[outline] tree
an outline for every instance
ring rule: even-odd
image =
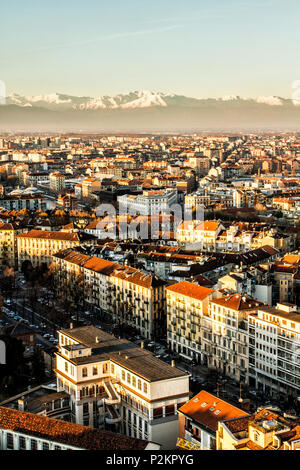
[[[46,377],[45,372],[45,363],[43,355],[41,349],[37,348],[39,349],[36,349],[32,357],[31,362],[31,374],[37,384],[41,383],[45,378]]]
[[[27,382],[28,378],[28,369],[23,355],[24,351],[24,347],[21,341],[15,338],[5,334],[0,336],[0,340],[4,341],[6,345],[6,364],[0,366],[0,389],[6,395],[16,394],[20,387],[24,386]]]

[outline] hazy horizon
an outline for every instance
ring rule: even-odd
[[[7,94],[15,93],[28,96],[55,93],[96,97],[106,95],[112,96],[136,90],[150,90],[156,92],[171,93],[198,98],[217,98],[229,95],[236,95],[244,97],[275,96],[290,98],[292,93],[292,83],[300,77],[297,61],[300,32],[299,26],[300,4],[295,0],[257,0],[251,1],[225,0],[190,0],[185,4],[178,0],[168,0],[147,2],[142,0],[113,0],[109,3],[89,0],[83,3],[78,0],[26,1],[15,0],[1,5],[1,23],[0,38],[2,46],[0,54],[1,80],[5,82]]]

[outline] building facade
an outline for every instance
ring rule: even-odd
[[[189,399],[189,376],[180,370],[165,363],[156,358],[148,351],[125,340],[119,340],[112,336],[93,326],[83,327],[59,331],[59,341],[55,373],[56,373],[58,391],[66,391],[70,396],[73,421],[84,425],[121,433],[148,441],[158,442],[166,449],[175,448],[178,430],[177,410]]]

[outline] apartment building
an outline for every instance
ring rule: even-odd
[[[26,230],[16,223],[0,223],[0,265],[7,265],[10,267],[17,267],[18,263],[17,238],[17,235],[25,231]]]
[[[194,360],[198,362],[202,362],[202,352],[203,330],[204,318],[208,316],[209,308],[209,301],[218,296],[218,292],[213,289],[200,286],[187,281],[183,281],[166,287],[167,328],[167,339],[169,348],[189,360]]]
[[[88,177],[83,180],[81,184],[81,197],[85,198],[89,198],[92,194],[92,193],[96,191],[100,191],[101,187],[101,182],[100,180],[96,178]]]
[[[76,210],[77,208],[77,198],[75,197],[76,196],[71,194],[68,194],[64,195],[59,195],[57,199],[57,206],[64,208],[62,209],[68,211]]]
[[[203,324],[203,362],[210,368],[216,369],[238,382],[243,382],[248,383],[248,317],[250,313],[263,306],[265,304],[245,295],[237,294],[231,294],[220,298],[209,301],[209,313]]]
[[[204,193],[200,193],[188,194],[185,197],[185,206],[188,207],[197,208],[198,206],[202,206],[206,207],[209,205],[210,201],[210,196]]]
[[[218,423],[217,440],[217,450],[287,450],[300,450],[300,428],[298,420],[294,422],[283,417],[282,416],[267,409],[264,409],[251,415],[225,419]]]
[[[104,450],[108,451],[139,450],[156,450],[160,449],[160,445],[155,443],[144,441],[137,439],[89,428],[84,426],[30,413],[3,407],[0,407],[0,450],[39,450],[50,451],[73,450]]]
[[[234,224],[226,229],[220,222],[214,221],[206,221],[202,222],[195,220],[184,222],[177,227],[176,238],[179,243],[184,245],[193,244],[195,249],[218,252],[225,251],[230,251],[237,252],[253,250],[267,246],[271,248],[285,252],[294,248],[294,241],[293,236],[280,233],[274,229],[264,230],[260,231],[240,228],[238,224]]]
[[[192,450],[216,450],[216,444],[218,425],[220,421],[249,416],[246,412],[212,394],[202,390],[178,410],[179,422],[179,436],[177,442],[177,447],[181,449]]]
[[[67,249],[55,254],[52,259],[58,275],[62,280],[74,273],[83,277],[86,288],[86,302],[97,312],[109,313],[116,323],[122,321],[137,330],[140,335],[147,339],[153,339],[162,335],[166,328],[165,305],[165,282],[157,277],[133,268],[99,258],[81,254],[71,249]]]
[[[143,191],[143,194],[135,196],[133,195],[128,196],[127,194],[116,197],[119,204],[119,210],[123,213],[134,214],[139,213],[143,215],[150,215],[162,213],[170,213],[172,206],[177,203],[178,199],[178,195],[177,190],[171,189],[164,190],[159,190]]]
[[[271,268],[271,272],[273,273],[275,296],[279,302],[285,302],[296,303],[299,299],[299,293],[300,265],[300,254],[286,254],[283,258],[277,260]]]
[[[44,263],[48,265],[52,262],[52,255],[60,250],[81,245],[82,244],[96,244],[97,241],[96,237],[87,234],[83,232],[69,233],[54,231],[32,230],[31,231],[17,235],[18,265],[21,266],[24,261],[30,261],[33,266]]]
[[[44,195],[37,191],[36,192],[24,190],[17,190],[12,191],[10,194],[0,197],[0,208],[3,208],[7,210],[14,210],[18,211],[26,209],[27,210],[39,210],[44,211],[52,208],[56,205]]]
[[[50,189],[56,192],[59,192],[65,189],[65,175],[61,173],[57,172],[52,172],[49,177],[50,183]]]
[[[161,361],[155,357],[150,352],[123,339],[118,339],[93,326],[62,330],[58,331],[59,341],[58,350],[56,354],[56,365],[57,389],[68,393],[70,397],[73,421],[80,424],[121,433],[130,436],[148,441],[160,443],[165,450],[175,448],[178,430],[177,410],[189,399],[189,376],[184,372]]]
[[[41,172],[31,172],[26,171],[22,172],[23,182],[25,186],[32,186],[30,185],[36,186],[40,184],[46,183],[49,182],[49,172],[45,171]]]
[[[273,299],[273,284],[271,274],[268,269],[263,266],[252,266],[249,268],[238,268],[219,278],[217,283],[218,289],[225,289],[229,292],[250,295],[253,299],[269,304],[267,305],[272,305]]]
[[[206,221],[192,220],[190,221],[185,221],[177,227],[176,236],[177,241],[182,244],[191,244],[195,245],[195,249],[203,249],[207,251],[216,251],[216,244],[217,238],[221,231],[225,230],[225,227],[218,221]]]
[[[256,312],[249,315],[249,377],[250,381],[255,387],[268,393],[274,396],[284,396],[291,395],[295,397],[299,396],[300,384],[300,309],[295,305],[281,302],[274,307],[259,307]]]

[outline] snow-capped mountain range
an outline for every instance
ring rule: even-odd
[[[90,110],[113,109],[130,109],[160,107],[171,107],[175,106],[184,107],[197,107],[206,104],[220,103],[225,101],[236,102],[244,102],[263,104],[271,106],[282,106],[286,104],[290,104],[290,101],[276,96],[263,96],[256,98],[250,98],[235,96],[226,96],[219,98],[198,99],[170,93],[164,93],[141,90],[113,96],[102,96],[95,98],[86,96],[80,97],[57,93],[33,96],[23,96],[15,93],[6,97],[6,105],[16,105],[22,107],[36,107],[57,110]]]

